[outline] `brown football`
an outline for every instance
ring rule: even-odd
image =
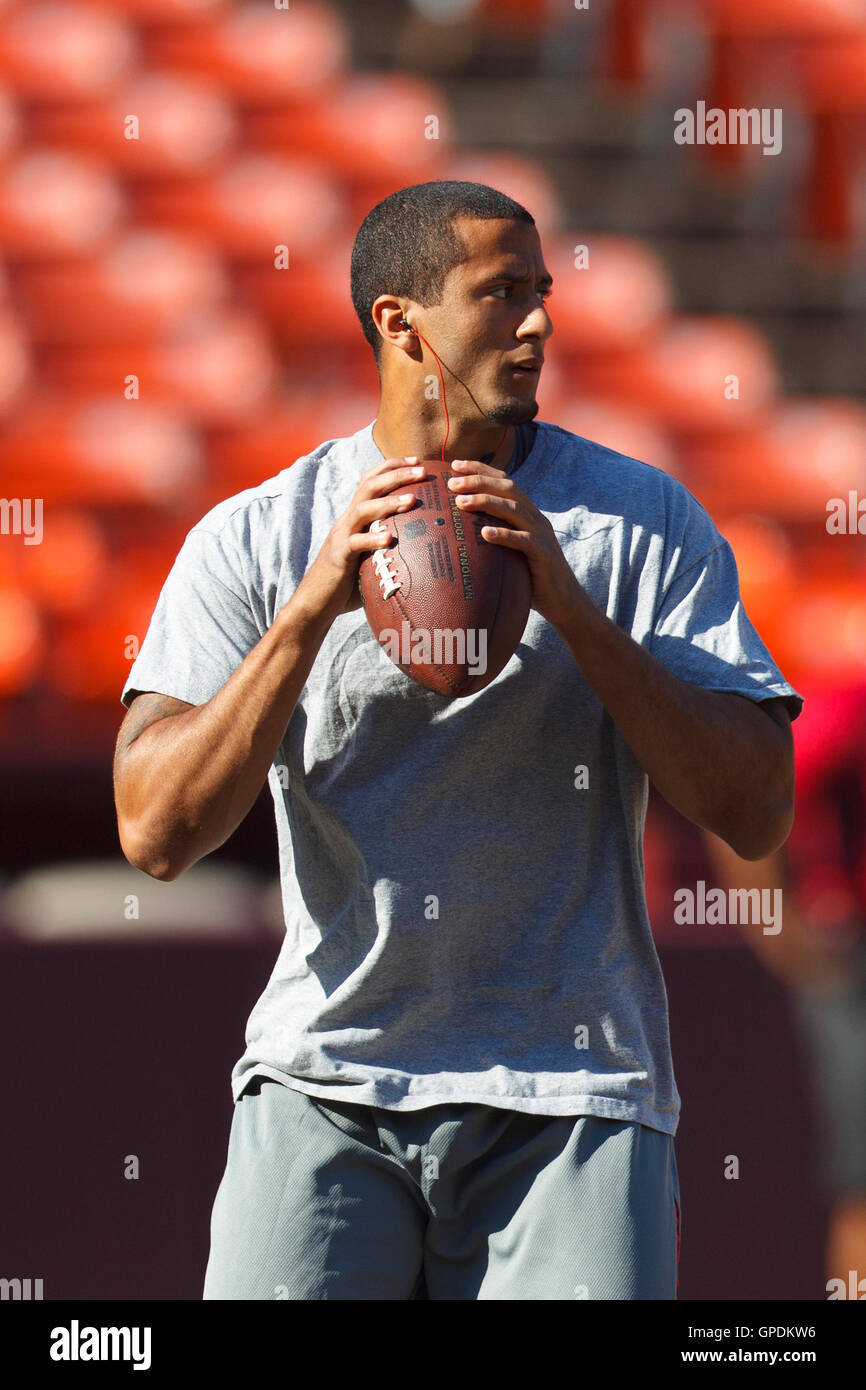
[[[486,524],[504,524],[486,513],[459,509],[446,483],[455,473],[440,461],[423,460],[428,473],[420,484],[411,484],[418,497],[413,507],[371,525],[371,531],[387,527],[393,543],[366,556],[359,566],[359,587],[368,623],[381,646],[404,673],[429,690],[454,698],[477,693],[499,675],[514,653],[525,628],[531,606],[531,577],[525,557],[519,552],[483,539],[480,529]]]

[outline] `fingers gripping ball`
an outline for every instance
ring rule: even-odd
[[[482,526],[502,524],[482,512],[466,512],[457,507],[447,484],[453,472],[439,461],[424,461],[427,478],[417,486],[418,498],[413,508],[372,524],[371,530],[388,529],[392,543],[367,555],[359,566],[359,588],[369,626],[387,654],[406,675],[427,689],[453,699],[481,691],[499,675],[513,655],[527,624],[532,594],[530,571],[522,553],[484,540]]]

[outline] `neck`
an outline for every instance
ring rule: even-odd
[[[426,411],[409,413],[402,409],[389,407],[382,395],[372,433],[373,440],[385,458],[399,458],[416,455],[421,459],[441,459],[446,430],[444,412],[440,401],[425,402]],[[480,461],[492,453],[491,465],[505,470],[514,450],[516,436],[514,426],[507,427],[488,421],[471,422],[456,420],[452,413],[445,452],[446,463],[458,459],[472,459]]]

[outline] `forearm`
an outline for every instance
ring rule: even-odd
[[[129,859],[154,877],[171,880],[224,843],[246,816],[258,796],[332,618],[311,612],[293,599],[280,611],[271,627],[216,694],[204,704],[162,720],[145,729],[126,752],[115,773],[115,797],[122,843]]]
[[[629,747],[666,800],[695,824],[720,836],[743,858],[754,859],[769,854],[788,838],[793,811],[793,758],[790,731],[783,728],[753,702],[733,694],[707,691],[679,679],[596,607],[575,581],[573,595],[559,630],[579,669],[604,705]]]

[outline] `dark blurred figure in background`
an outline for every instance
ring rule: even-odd
[[[866,1277],[866,898],[866,679],[832,682],[799,680],[805,699],[804,713],[794,729],[796,753],[796,813],[793,831],[784,849],[764,860],[745,862],[713,835],[705,838],[720,887],[785,889],[782,931],[766,935],[759,925],[743,927],[743,935],[774,976],[787,987],[812,1089],[821,1190],[830,1207],[826,1248],[827,1296],[856,1297],[860,1279]]]

